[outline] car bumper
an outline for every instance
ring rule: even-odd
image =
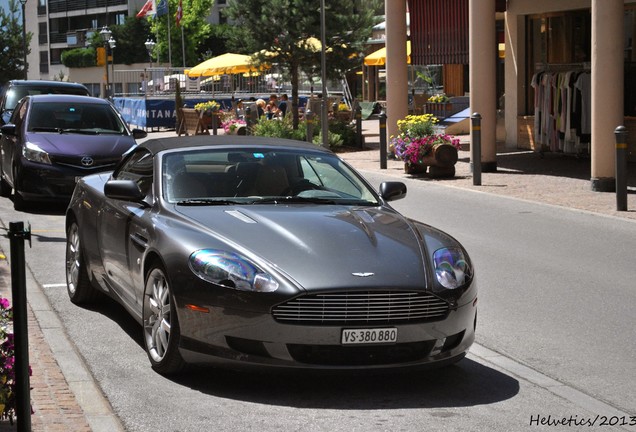
[[[476,299],[451,311],[444,320],[411,324],[320,326],[285,324],[275,321],[272,315],[210,307],[208,313],[181,308],[179,316],[181,329],[180,351],[185,361],[194,364],[223,364],[237,367],[354,370],[432,367],[444,365],[462,359],[474,341],[477,309]],[[386,344],[370,344],[342,345],[341,341],[343,328],[397,328],[397,342]]]
[[[63,167],[56,165],[49,165],[33,163],[22,159],[22,163],[19,168],[18,175],[19,192],[23,199],[30,200],[45,200],[60,201],[69,200],[74,190],[77,178],[92,173],[69,167]]]

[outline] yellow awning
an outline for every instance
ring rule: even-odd
[[[366,56],[363,63],[367,66],[384,66],[386,62],[386,46]],[[407,64],[411,64],[411,42],[407,41],[406,49],[407,51]]]
[[[252,62],[252,57],[248,55],[237,54],[233,53],[227,53],[216,57],[209,59],[190,69],[185,71],[186,74],[191,77],[204,76],[210,76],[228,74],[241,74],[253,72],[267,68],[262,65],[257,68]]]

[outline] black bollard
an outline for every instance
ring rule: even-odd
[[[361,108],[358,103],[355,110],[356,130],[356,143],[358,148],[362,149],[364,146],[364,144],[362,132],[362,113]]]
[[[10,222],[8,234],[10,241],[13,314],[15,362],[17,431],[31,431],[31,412],[29,367],[27,305],[24,241],[30,239],[30,229],[24,230],[24,222]]]
[[[380,148],[380,169],[387,169],[387,137],[386,126],[387,116],[385,111],[382,111],[379,117],[379,126]]]
[[[628,149],[627,138],[628,132],[626,126],[620,126],[615,129],[616,153],[615,167],[616,175],[616,197],[617,211],[627,211],[628,204],[627,189],[627,157]]]
[[[217,135],[218,121],[218,112],[212,112],[212,117],[211,126],[213,135]]]
[[[473,174],[473,185],[481,185],[481,121],[482,117],[478,112],[471,115],[471,141],[470,145],[471,151],[471,166]]]
[[[308,107],[306,113],[305,111],[306,127],[306,141],[310,143],[314,142],[313,141],[314,119],[314,114]]]

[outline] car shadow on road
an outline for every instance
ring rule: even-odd
[[[519,382],[510,376],[469,359],[463,359],[457,364],[436,370],[389,373],[370,372],[360,373],[321,373],[317,372],[261,373],[205,368],[198,368],[173,378],[175,382],[212,396],[251,402],[300,408],[335,409],[345,410],[458,407],[491,404],[512,398],[519,393]]]

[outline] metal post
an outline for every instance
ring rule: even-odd
[[[26,23],[25,8],[27,0],[20,0],[22,8],[22,30],[24,63],[24,80],[28,80],[28,70],[27,55],[28,51],[27,42]]]
[[[379,116],[379,126],[380,148],[380,169],[387,169],[387,145],[386,126],[387,116],[384,110]]]
[[[626,126],[620,126],[615,129],[616,153],[615,169],[616,171],[616,197],[617,211],[627,211],[628,206],[627,189],[627,154],[628,150],[627,139],[628,132]]]
[[[246,135],[251,135],[251,131],[252,121],[251,111],[252,111],[250,106],[245,107],[245,113],[246,131]]]
[[[26,285],[24,240],[30,240],[30,229],[24,230],[24,222],[10,222],[8,236],[10,240],[11,262],[11,268],[14,332],[16,392],[16,407],[17,431],[31,431],[31,414],[29,364]]]
[[[214,111],[216,112],[212,112],[211,116],[212,116],[211,124],[212,132],[213,135],[217,135],[218,119],[218,112]]]
[[[313,141],[314,119],[314,113],[308,108],[305,114],[306,122],[306,141],[310,143],[314,142]]]
[[[482,116],[478,113],[473,113],[471,117],[471,142],[470,146],[471,150],[471,166],[473,174],[473,185],[481,185],[481,122]]]
[[[356,129],[356,143],[358,148],[362,149],[364,146],[363,138],[362,133],[362,117],[361,108],[359,104],[356,107],[355,111]]]
[[[320,15],[321,31],[321,72],[322,90],[321,113],[321,118],[322,146],[325,148],[329,148],[329,126],[328,117],[327,94],[327,81],[326,58],[326,25],[325,4],[325,0],[321,0],[320,5],[321,17]]]

